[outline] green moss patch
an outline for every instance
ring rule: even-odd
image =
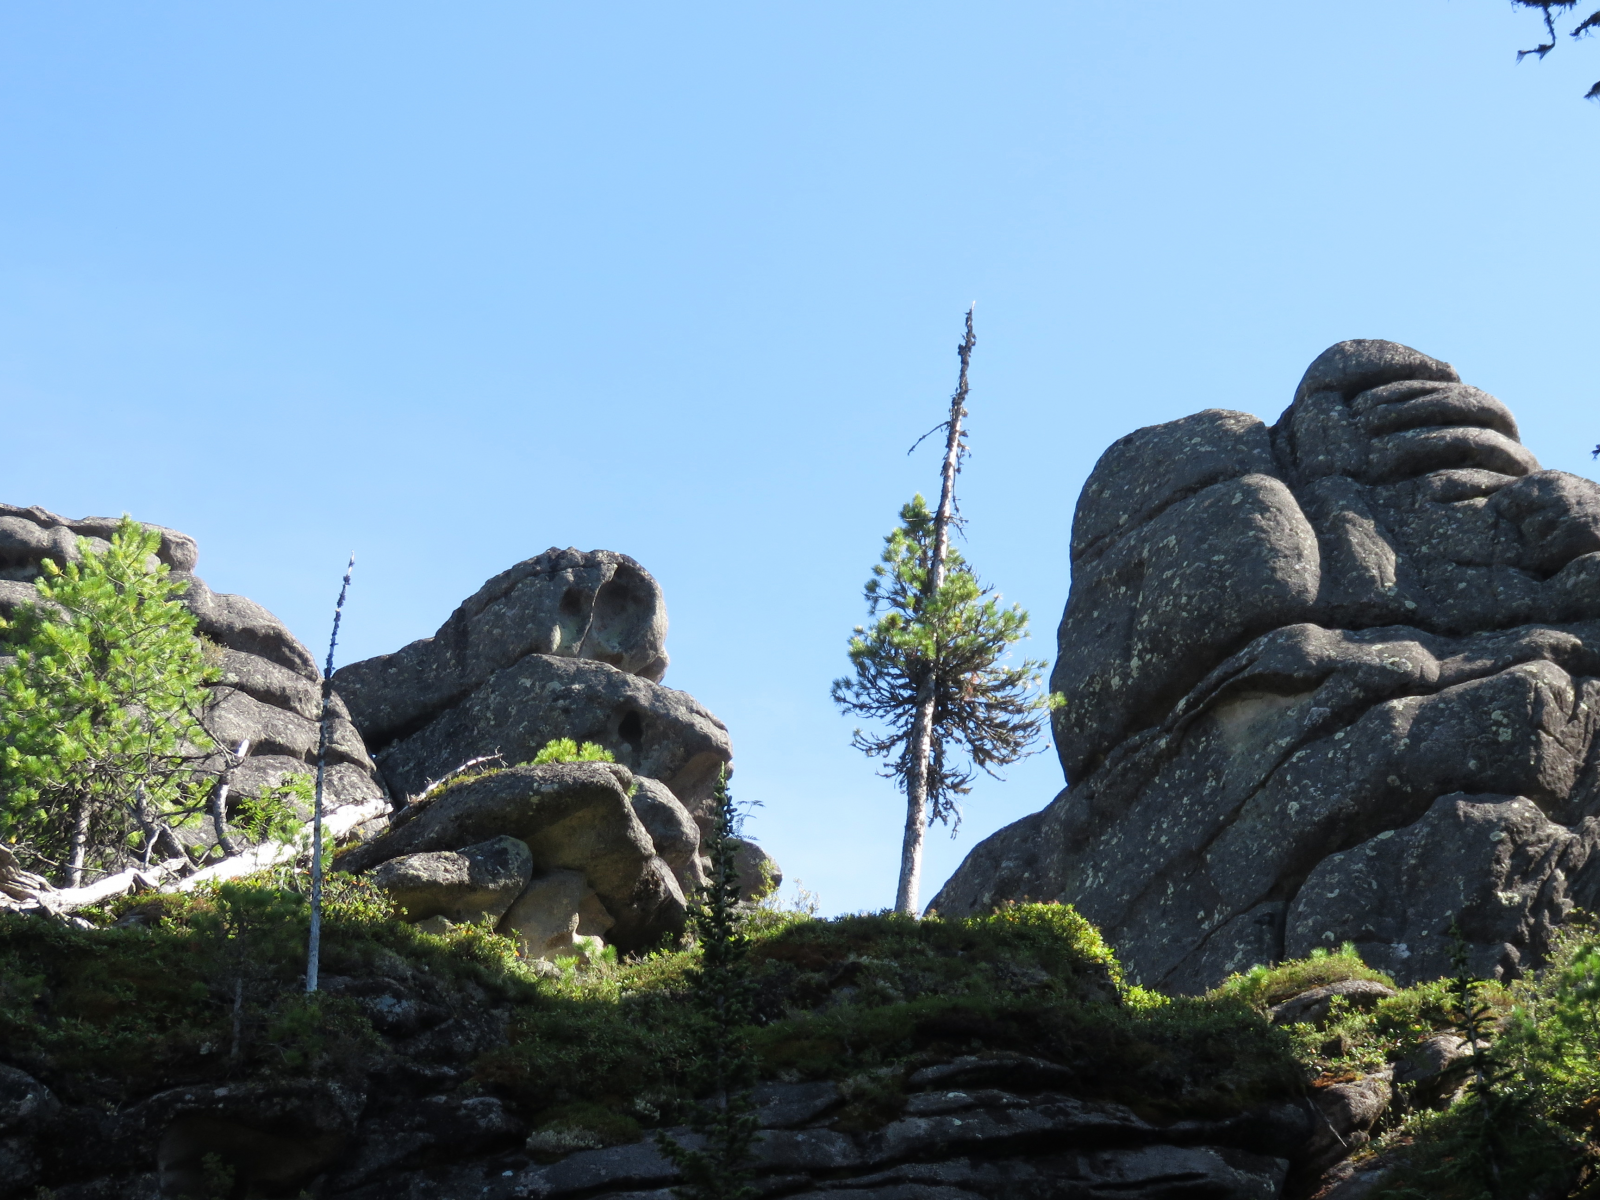
[[[841,1120],[863,1129],[893,1118],[903,1077],[917,1066],[959,1055],[1009,1051],[1050,1059],[1075,1071],[1083,1095],[1118,1100],[1154,1118],[1230,1113],[1301,1087],[1302,1073],[1291,1053],[1291,1038],[1235,997],[1169,1000],[1122,986],[1120,969],[1096,930],[1068,906],[1019,904],[978,919],[917,921],[891,914],[820,920],[768,912],[756,917],[749,957],[756,987],[758,1022],[748,1033],[769,1078],[854,1080],[858,1092]],[[584,1100],[633,1115],[672,1114],[683,1103],[698,1019],[687,1002],[684,974],[693,964],[692,953],[677,952],[553,981],[516,1012],[508,1045],[478,1060],[478,1080],[537,1113]]]

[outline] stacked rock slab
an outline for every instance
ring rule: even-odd
[[[933,903],[947,915],[985,910],[1007,898],[1062,899],[1099,924],[1144,983],[1198,991],[1247,966],[1352,941],[1368,961],[1406,981],[1446,974],[1455,921],[1481,975],[1514,976],[1539,960],[1564,914],[1600,894],[1600,487],[1578,476],[1540,469],[1503,403],[1461,382],[1451,366],[1393,342],[1355,341],[1337,344],[1312,363],[1282,419],[1271,428],[1246,413],[1212,410],[1129,434],[1103,455],[1080,496],[1072,532],[1072,590],[1058,636],[1056,742],[1069,785],[1048,808],[996,833],[974,850]]]
[[[576,936],[600,936],[627,952],[648,949],[682,928],[686,907],[682,889],[670,866],[661,858],[632,801],[635,779],[626,767],[608,762],[515,767],[464,780],[397,816],[388,832],[341,855],[338,866],[357,873],[377,867],[373,878],[422,920],[438,915],[469,921],[486,915],[498,920],[498,931],[521,940],[530,957],[551,958],[570,953]]]
[[[599,743],[637,775],[659,780],[703,822],[718,770],[732,761],[727,728],[689,695],[659,685],[667,666],[665,605],[657,582],[635,560],[614,552],[551,549],[496,576],[460,605],[434,636],[338,670],[334,682],[395,796],[414,796],[470,758],[499,753],[507,763],[528,761],[553,738]]]
[[[212,592],[194,572],[199,552],[194,540],[181,532],[149,525],[162,538],[156,555],[187,588],[181,599],[197,618],[197,632],[221,648],[220,672],[201,720],[219,746],[236,748],[242,740],[250,743],[249,756],[232,771],[229,790],[234,797],[253,797],[282,783],[287,776],[311,772],[317,755],[321,694],[321,675],[311,653],[267,610],[245,597]],[[72,521],[37,507],[0,506],[0,614],[9,615],[38,596],[33,582],[47,558],[61,565],[81,559],[80,538],[93,551],[105,551],[120,521],[99,516]],[[372,802],[385,794],[359,734],[338,699],[333,704],[325,798],[329,809]],[[216,835],[209,822],[177,832],[184,842],[212,844]],[[219,775],[227,764],[219,752],[206,764]]]
[[[682,896],[705,883],[701,838],[711,825],[713,792],[719,771],[731,768],[731,744],[726,726],[689,695],[660,684],[667,665],[665,604],[658,584],[638,562],[615,552],[551,549],[492,578],[461,605],[435,634],[392,653],[352,664],[335,673],[335,683],[395,797],[417,797],[469,760],[495,755],[502,764],[528,763],[554,738],[595,743],[609,750],[632,783],[631,806]],[[584,899],[585,909],[556,912],[571,896],[594,891],[571,880],[535,880],[530,889],[547,899],[522,902],[501,923],[512,922],[533,954],[570,950],[572,937],[603,936],[627,946],[637,941],[631,920]],[[782,880],[776,863],[753,843],[740,843],[739,858],[747,899]],[[673,922],[644,922],[654,936]],[[605,933],[613,916],[618,931]]]

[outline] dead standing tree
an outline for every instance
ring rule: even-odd
[[[908,808],[895,910],[915,915],[917,909],[924,835],[928,824],[929,769],[934,739],[936,672],[930,662],[919,673],[906,779]],[[941,468],[941,494],[933,519],[933,542],[931,560],[921,591],[919,608],[926,613],[945,581],[951,524],[955,514],[955,479],[966,451],[963,421],[969,389],[968,374],[975,341],[973,322],[975,304],[966,313],[963,339],[958,347],[959,369],[957,386],[951,397],[949,418],[940,427],[946,432],[946,446]]]
[[[1049,700],[1036,694],[1044,663],[1028,660],[1010,668],[999,664],[1014,643],[1027,635],[1027,614],[1016,605],[1006,609],[950,545],[950,531],[958,522],[954,483],[964,455],[968,372],[974,344],[973,313],[969,308],[959,354],[960,372],[947,419],[929,433],[946,433],[939,504],[931,514],[920,494],[901,510],[901,525],[886,538],[885,549],[865,592],[875,623],[856,629],[848,650],[856,675],[834,681],[832,697],[845,711],[885,722],[890,728],[880,735],[855,731],[854,744],[867,755],[891,760],[883,773],[899,780],[908,801],[895,910],[916,916],[925,833],[929,823],[959,818],[956,797],[967,792],[976,772],[951,764],[946,751],[953,745],[965,751],[972,767],[989,773],[1026,755],[1041,730]]]
[[[330,732],[333,665],[338,633],[355,559],[352,551],[344,576],[335,609],[328,653],[322,680],[317,765],[314,788],[310,876],[311,888],[310,921],[305,989],[307,993],[316,993],[319,985],[323,871],[323,805],[327,750]]]

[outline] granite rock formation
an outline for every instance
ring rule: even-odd
[[[601,937],[627,951],[648,949],[682,928],[686,893],[705,882],[701,837],[716,776],[732,760],[727,728],[691,697],[658,684],[667,664],[665,608],[656,582],[633,559],[607,551],[552,550],[494,577],[458,608],[436,636],[342,669],[336,676],[326,796],[330,812],[395,797],[393,816],[361,813],[343,869],[367,871],[418,921],[470,921],[493,917],[537,957],[572,953],[576,937]],[[197,546],[186,535],[151,525],[162,537],[157,557],[188,585],[184,600],[198,618],[198,631],[220,648],[221,674],[202,719],[220,748],[251,743],[243,763],[216,752],[207,763],[235,798],[254,796],[315,764],[322,680],[313,656],[265,609],[243,597],[214,593],[194,574]],[[103,549],[119,522],[101,517],[73,522],[41,510],[0,506],[0,613],[30,601],[42,560],[72,561],[81,555],[79,539]],[[418,804],[405,803],[468,760],[497,754],[505,764],[530,761],[553,738],[601,743],[619,763],[515,768],[457,781]],[[751,895],[780,872],[758,846],[740,843]],[[177,830],[178,839],[210,849],[218,839],[211,821]]]
[[[1047,807],[977,846],[932,904],[947,915],[984,910],[1009,897],[1070,901],[1104,930],[1134,974],[1150,985],[1198,991],[1236,969],[1352,940],[1370,963],[1408,982],[1447,970],[1450,924],[1457,919],[1481,974],[1513,977],[1538,959],[1572,904],[1593,905],[1600,890],[1600,487],[1578,476],[1540,469],[1502,402],[1461,382],[1450,365],[1389,341],[1348,341],[1318,356],[1274,427],[1242,412],[1211,410],[1132,433],[1109,448],[1088,479],[1072,523],[1072,589],[1058,635],[1056,743],[1069,786]]]
[[[517,839],[502,835],[457,850],[422,852],[389,859],[373,872],[373,882],[385,890],[413,921],[441,917],[454,923],[470,923],[486,917],[499,920],[525,890],[532,876],[532,854],[527,844]]]
[[[718,770],[732,761],[727,728],[689,695],[659,685],[667,665],[665,605],[656,581],[633,559],[609,551],[550,550],[491,579],[455,611],[436,634],[391,653],[349,665],[336,672],[335,684],[395,796],[415,795],[469,758],[498,753],[509,763],[529,760],[550,740],[564,737],[601,744],[634,773],[661,781],[703,822]]]
[[[219,746],[236,747],[243,739],[250,742],[249,756],[231,772],[230,795],[250,798],[279,785],[289,775],[313,770],[317,750],[322,676],[311,654],[272,613],[245,597],[213,592],[193,573],[199,556],[195,541],[183,533],[147,525],[162,537],[156,556],[189,585],[182,601],[196,614],[198,632],[221,648],[221,675],[201,720]],[[105,550],[120,521],[97,517],[69,520],[40,508],[0,505],[0,614],[8,615],[37,597],[33,583],[47,557],[60,565],[80,560],[80,537],[95,551]],[[385,795],[364,744],[340,701],[334,703],[326,785],[329,809],[368,803]],[[214,845],[216,834],[209,821],[178,831],[178,838],[188,844]],[[219,777],[228,765],[220,752],[207,765]]]
[[[630,802],[634,776],[618,763],[574,763],[509,768],[453,784],[424,803],[398,814],[388,832],[339,856],[340,868],[359,873],[379,866],[374,879],[381,883],[392,875],[409,883],[420,869],[467,859],[478,845],[500,837],[526,846],[531,859],[531,880],[521,878],[541,898],[550,890],[540,882],[554,872],[581,872],[610,922],[606,939],[625,951],[648,950],[683,927],[686,900],[672,870],[659,854]],[[516,889],[503,912],[502,933],[526,935],[530,916]],[[586,895],[580,888],[556,919],[574,918],[573,933]],[[418,917],[445,912],[445,891],[439,888],[440,902],[418,908]],[[544,915],[551,905],[543,898],[533,906]],[[467,862],[452,874],[468,878]],[[534,950],[540,954],[554,927]],[[540,929],[551,924],[545,915],[539,916]],[[386,873],[382,866],[401,860]]]

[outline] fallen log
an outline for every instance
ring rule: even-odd
[[[39,876],[23,870],[14,854],[0,845],[0,911],[32,912],[47,915],[62,916],[130,892],[150,891],[187,892],[202,884],[234,879],[268,867],[294,862],[309,852],[312,826],[308,823],[290,840],[264,842],[188,875],[194,865],[185,857],[175,857],[153,865],[132,867],[82,887],[58,889]],[[329,835],[338,838],[362,823],[389,812],[389,803],[380,797],[362,804],[345,806],[326,815],[322,824]]]

